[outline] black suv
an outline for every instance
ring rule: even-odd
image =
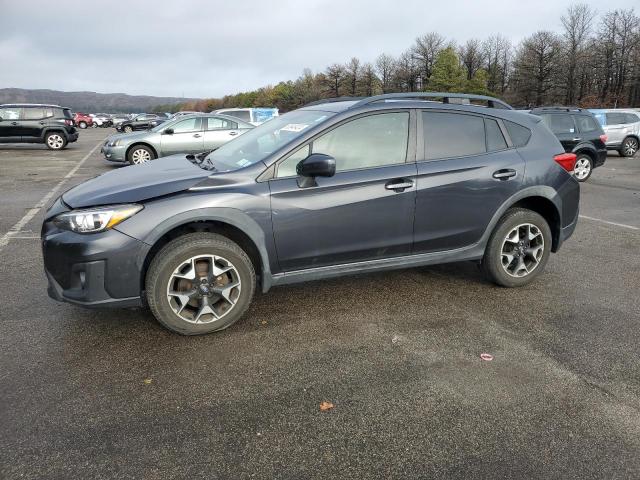
[[[78,133],[75,127],[70,109],[54,105],[26,104],[5,104],[0,106],[0,143],[44,143],[49,149],[60,150],[66,147],[68,143],[77,141]]]
[[[130,120],[126,120],[116,125],[116,130],[118,131],[127,133],[142,130],[147,130],[156,126],[164,122],[168,119],[165,115],[147,114],[140,114]]]
[[[531,114],[539,116],[560,141],[566,152],[576,153],[577,157],[574,175],[578,181],[583,182],[589,178],[594,168],[601,166],[605,163],[607,155],[606,141],[607,137],[602,127],[593,114],[587,110],[573,107],[539,107],[530,111]]]
[[[525,285],[541,274],[549,258],[573,232],[578,220],[579,184],[572,175],[576,154],[567,153],[539,117],[518,112],[496,98],[451,94],[385,94],[360,100],[328,102],[307,106],[270,120],[208,154],[170,156],[101,175],[67,191],[47,210],[42,229],[42,249],[51,298],[91,307],[148,305],[158,320],[169,329],[184,334],[199,334],[227,328],[248,309],[256,288],[266,292],[273,286],[350,274],[467,260],[479,262],[488,280],[509,288]],[[484,101],[484,105],[463,105],[457,100]]]

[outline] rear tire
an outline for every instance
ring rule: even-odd
[[[82,129],[86,129],[87,127],[87,123],[85,121],[81,121],[78,123],[78,127]]]
[[[628,137],[623,140],[620,150],[618,152],[621,156],[626,157],[634,157],[637,152],[639,148],[639,143],[637,139],[633,137]]]
[[[128,125],[124,127],[123,130],[125,133],[129,133],[133,132],[133,128],[130,126]]]
[[[53,150],[62,150],[67,146],[67,142],[66,138],[62,133],[58,132],[48,132],[45,137],[45,143],[48,149]]]
[[[574,169],[574,174],[576,179],[580,182],[584,182],[589,179],[592,173],[593,169],[593,162],[592,158],[588,155],[584,153],[581,153],[577,155],[576,163]]]
[[[542,273],[550,255],[552,240],[551,230],[547,222],[540,214],[527,209],[515,208],[507,211],[497,224],[487,244],[481,267],[486,279],[498,285],[509,288],[523,286],[529,283]]]
[[[156,319],[169,330],[184,335],[197,335],[209,333],[227,328],[240,319],[249,307],[255,291],[256,277],[252,262],[244,251],[235,243],[223,236],[211,233],[201,232],[187,234],[172,241],[163,247],[155,256],[149,268],[145,284],[147,302]]]

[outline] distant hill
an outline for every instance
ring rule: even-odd
[[[88,112],[123,113],[150,111],[153,107],[197,100],[190,98],[143,96],[137,96],[120,93],[107,94],[92,92],[67,92],[52,90],[36,89],[0,88],[0,104],[7,103],[41,103],[54,104],[70,108],[74,111]]]

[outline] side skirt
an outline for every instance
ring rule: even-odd
[[[356,274],[422,266],[463,261],[481,260],[485,249],[481,246],[475,245],[470,247],[441,252],[435,252],[357,262],[345,264],[326,266],[288,272],[273,275],[270,286],[282,285],[337,277]]]

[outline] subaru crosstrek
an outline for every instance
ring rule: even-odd
[[[459,94],[390,94],[363,99],[314,104],[272,119],[207,155],[176,155],[100,175],[67,191],[48,209],[42,230],[44,261],[51,298],[91,307],[148,305],[162,325],[181,334],[202,334],[226,328],[240,318],[248,308],[256,289],[266,292],[273,286],[350,274],[468,260],[478,262],[488,279],[507,288],[525,285],[541,274],[549,258],[573,232],[578,219],[579,185],[572,174],[576,156],[566,152],[539,117],[518,112],[497,99]]]

